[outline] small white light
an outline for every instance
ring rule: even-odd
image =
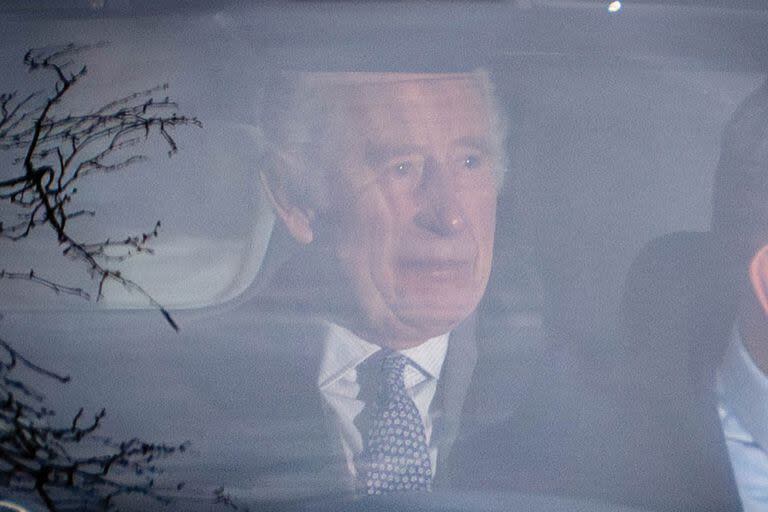
[[[618,0],[614,0],[609,3],[608,7],[608,11],[612,13],[618,12],[622,7],[622,3]]]

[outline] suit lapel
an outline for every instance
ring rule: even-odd
[[[315,468],[329,484],[328,489],[331,494],[346,494],[354,491],[355,483],[349,472],[341,438],[331,412],[327,410],[327,406],[317,385],[319,372],[323,354],[324,340],[327,335],[328,328],[321,321],[315,321],[310,334],[312,349],[308,355],[310,363],[307,368],[307,377],[305,381],[306,392],[313,397],[313,408],[312,412],[318,432],[322,431],[321,442],[317,449],[322,455],[322,463]]]
[[[286,495],[298,498],[304,496],[336,496],[347,493],[354,485],[348,472],[341,442],[333,423],[324,410],[324,403],[317,385],[317,379],[326,329],[318,322],[300,321],[282,325],[274,329],[276,337],[272,344],[282,344],[273,351],[274,360],[265,360],[264,364],[273,367],[271,386],[279,410],[272,413],[274,418],[282,418],[285,433],[276,436],[280,440],[281,448],[268,471],[281,480]]]
[[[458,435],[461,424],[462,412],[477,359],[477,349],[475,336],[476,326],[476,316],[472,315],[455,329],[451,334],[449,340],[449,345],[438,388],[437,394],[433,402],[432,409],[440,409],[436,419],[433,435],[437,441],[438,453],[436,477],[434,483],[438,487],[445,484],[446,478],[440,476],[446,474],[445,465],[453,445]]]

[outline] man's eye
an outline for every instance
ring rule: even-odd
[[[404,161],[398,163],[394,165],[394,169],[398,175],[405,175],[409,173],[413,168],[413,164],[409,161]]]
[[[384,168],[388,176],[410,180],[418,180],[424,169],[424,158],[419,155],[400,155],[386,162]]]
[[[469,155],[464,158],[463,162],[462,162],[465,168],[472,169],[479,167],[481,160],[479,156],[475,155]]]

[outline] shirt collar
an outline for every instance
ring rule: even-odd
[[[440,373],[446,356],[448,343],[449,333],[432,338],[417,346],[400,351],[401,354],[409,358],[415,366],[430,377],[435,379],[439,378]]]
[[[722,363],[718,372],[718,386],[721,399],[728,409],[738,420],[743,427],[763,449],[768,449],[768,378],[755,364],[744,345],[740,334],[736,325]]]
[[[347,329],[332,323],[328,326],[318,378],[318,386],[322,388],[337,380],[347,372],[360,364],[382,349],[380,346],[373,344],[362,339]],[[430,378],[438,379],[447,353],[449,333],[447,333],[430,339],[419,345],[399,352],[408,358],[415,367]]]

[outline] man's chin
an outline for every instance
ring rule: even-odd
[[[402,338],[414,342],[424,342],[431,338],[448,333],[474,312],[476,304],[472,303],[456,307],[421,305],[417,307],[399,308],[395,313],[403,332]],[[410,343],[414,346],[419,343]]]
[[[474,307],[458,310],[435,309],[423,307],[419,308],[401,308],[397,310],[390,310],[388,314],[377,323],[377,327],[370,329],[351,329],[368,341],[393,350],[402,350],[416,347],[433,338],[449,333],[472,313]]]

